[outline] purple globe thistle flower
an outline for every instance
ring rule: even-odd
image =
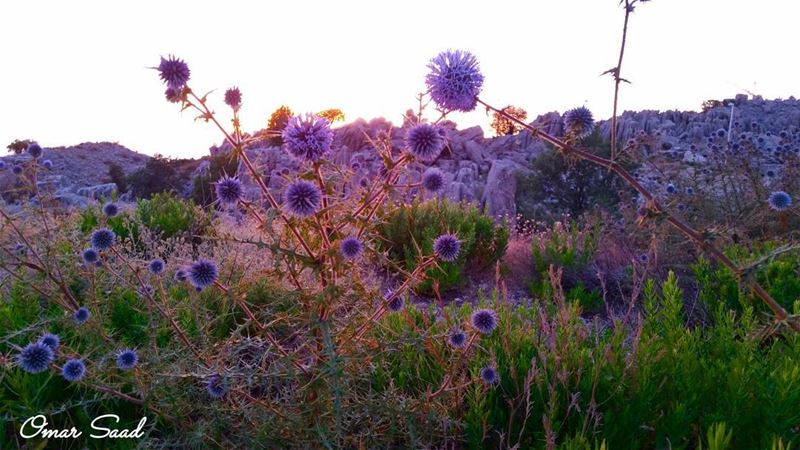
[[[405,304],[404,297],[400,295],[397,295],[387,302],[387,309],[392,312],[398,312],[403,308]],[[388,291],[385,296],[385,300],[389,298],[393,295],[393,291]]]
[[[183,96],[183,89],[181,86],[180,88],[168,87],[165,91],[164,95],[167,101],[171,103],[177,103],[182,100]]]
[[[340,247],[340,253],[345,259],[350,260],[357,258],[361,254],[363,250],[363,246],[359,239],[353,235],[342,240]]]
[[[480,377],[483,382],[488,385],[493,385],[499,382],[499,375],[497,371],[494,367],[490,366],[485,366],[480,371]]]
[[[425,190],[431,193],[437,193],[441,191],[444,186],[444,175],[442,171],[437,168],[431,167],[424,172],[422,176],[422,185]]]
[[[591,134],[594,128],[594,121],[592,113],[588,108],[582,106],[568,111],[564,115],[564,125],[567,133],[576,138],[579,139],[583,138]]]
[[[322,199],[322,195],[318,187],[310,182],[302,180],[297,180],[288,185],[284,193],[284,204],[291,215],[302,218],[308,217],[312,215],[319,209]]]
[[[447,341],[449,345],[455,348],[462,348],[466,345],[467,337],[463,330],[459,328],[454,329],[449,332]]]
[[[51,160],[44,160],[42,163],[43,167],[46,169],[50,170],[53,168],[53,164]]]
[[[639,258],[640,262],[645,263],[647,263],[649,260],[649,256],[645,253],[644,253],[639,256]]]
[[[432,98],[439,108],[445,111],[462,111],[466,112],[474,110],[477,104],[477,98],[480,93],[484,81],[476,57],[470,52],[458,50],[448,50],[441,53],[431,60],[427,66],[430,70],[426,77],[425,82]]]
[[[493,310],[487,309],[480,309],[473,312],[470,321],[473,328],[481,334],[489,334],[496,328],[498,321],[497,315]]]
[[[208,393],[212,398],[219,399],[224,397],[227,392],[227,388],[225,380],[222,376],[215,374],[208,378],[206,385],[206,389]]]
[[[99,255],[95,249],[90,248],[83,251],[81,256],[84,262],[88,264],[93,264],[99,261]]]
[[[103,213],[108,217],[113,217],[118,215],[119,213],[119,207],[114,203],[107,203],[103,208]]]
[[[51,347],[42,342],[34,342],[36,343],[31,343],[24,347],[18,356],[18,365],[25,371],[32,374],[39,373],[47,370],[54,357],[53,351]]]
[[[127,349],[120,351],[117,355],[116,362],[117,368],[124,370],[128,370],[133,368],[137,365],[138,361],[138,355],[136,351],[132,349]]]
[[[436,238],[433,244],[433,251],[437,258],[447,262],[454,262],[458,257],[460,252],[461,244],[460,240],[454,234],[445,234]]]
[[[2,170],[6,169],[7,165],[5,162],[6,161],[0,161],[0,170]]]
[[[307,114],[304,116],[300,115],[292,117],[288,122],[282,133],[282,137],[287,149],[294,157],[306,162],[316,162],[325,154],[329,151],[333,142],[333,132],[327,119],[321,118],[311,114]]]
[[[69,382],[73,382],[81,380],[85,376],[86,370],[85,365],[82,360],[78,359],[71,359],[66,361],[62,369],[62,377]]]
[[[15,164],[12,168],[12,173],[15,175],[21,175],[23,172],[23,168],[21,165],[17,164]]]
[[[691,187],[687,187],[686,190],[686,194],[689,195],[693,195],[694,193],[694,189]]]
[[[80,307],[73,315],[74,321],[78,324],[83,324],[89,319],[91,315],[89,310],[85,307]]]
[[[42,147],[39,144],[33,143],[27,147],[27,151],[30,156],[35,159],[41,158],[43,151]]]
[[[165,269],[165,264],[163,260],[159,259],[154,259],[148,263],[148,271],[154,275],[158,275],[163,273]]]
[[[172,55],[169,55],[168,59],[161,57],[160,64],[157,69],[163,82],[169,87],[175,89],[182,89],[186,84],[190,77],[190,70],[187,64],[182,60]]]
[[[187,275],[190,282],[193,286],[199,290],[204,289],[214,284],[218,277],[219,273],[216,264],[212,261],[205,259],[199,259],[191,264],[188,270]]]
[[[408,151],[416,158],[423,162],[432,162],[440,155],[445,145],[445,140],[442,130],[436,126],[425,123],[421,123],[414,126],[407,131],[405,140]]]
[[[237,204],[243,195],[243,190],[242,183],[237,178],[233,177],[223,176],[216,184],[215,188],[217,197],[223,204]]]
[[[726,133],[727,132],[723,129],[719,129],[716,131],[716,135],[720,138],[721,138],[725,137]]]
[[[187,279],[187,272],[183,269],[181,268],[175,271],[174,277],[175,281],[182,282],[186,281]]]
[[[46,333],[41,336],[38,342],[47,346],[51,349],[54,354],[56,352],[60,344],[60,339],[58,335],[50,333]]]
[[[240,91],[238,87],[234,87],[227,89],[224,95],[224,102],[234,110],[238,110],[241,106],[242,100],[242,96]]]
[[[113,231],[107,228],[101,228],[94,231],[91,236],[90,240],[93,247],[97,250],[104,250],[109,248],[115,244],[116,236]]]
[[[669,183],[666,188],[666,192],[669,194],[675,194],[677,191],[677,189],[674,184],[670,183]]]
[[[782,191],[775,191],[770,194],[768,200],[769,206],[773,209],[777,211],[783,211],[787,209],[791,206],[792,202],[791,198],[786,192]]]

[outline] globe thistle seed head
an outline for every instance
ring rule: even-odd
[[[241,107],[242,101],[242,96],[240,91],[238,87],[234,87],[227,89],[224,95],[224,102],[233,109],[237,110]]]
[[[138,355],[136,351],[132,349],[127,349],[120,351],[117,355],[116,362],[117,368],[124,370],[128,370],[133,368],[137,365],[138,361]]]
[[[400,295],[397,295],[387,302],[387,309],[391,312],[398,312],[404,307],[405,303],[404,297]],[[390,294],[387,298],[391,296]]]
[[[93,247],[97,250],[104,250],[109,248],[113,246],[116,240],[116,236],[113,231],[107,228],[101,228],[94,231],[91,236],[90,240]]]
[[[340,253],[345,259],[350,260],[357,258],[361,254],[363,250],[363,246],[359,239],[353,235],[342,240],[340,247]]]
[[[774,171],[770,170],[766,171],[766,176],[770,178],[774,177],[775,175]]]
[[[216,183],[215,189],[217,197],[223,204],[229,204],[227,205],[237,204],[243,195],[243,187],[241,182],[237,178],[225,176]]]
[[[564,126],[568,134],[578,139],[583,138],[591,134],[594,128],[594,121],[592,113],[588,108],[582,106],[568,111],[564,115]]]
[[[85,376],[86,370],[85,364],[82,360],[78,359],[71,359],[66,361],[62,368],[62,377],[69,382],[73,382],[81,380]]]
[[[727,132],[723,129],[718,129],[716,133],[717,137],[721,138],[725,137],[726,133]]]
[[[83,324],[89,319],[91,315],[89,310],[85,307],[80,307],[73,315],[74,321],[78,324]]]
[[[478,309],[471,315],[470,322],[473,328],[481,334],[489,334],[495,329],[498,323],[498,319],[496,314],[493,310],[487,309]]]
[[[181,268],[175,271],[174,277],[175,281],[182,282],[186,281],[187,279],[187,273],[185,269]]]
[[[669,183],[666,188],[666,192],[669,194],[674,194],[677,192],[677,188],[673,185],[675,184]]]
[[[35,159],[41,158],[43,151],[42,147],[39,144],[33,143],[27,147],[27,151],[30,156]]]
[[[103,208],[103,213],[108,217],[114,217],[118,215],[119,213],[119,208],[115,203],[111,202],[112,203],[107,203]]]
[[[165,262],[161,259],[152,259],[148,264],[148,271],[154,275],[158,275],[163,273],[165,269]]]
[[[441,53],[431,60],[427,66],[430,71],[426,76],[425,82],[432,99],[441,110],[448,111],[461,111],[466,112],[474,110],[477,104],[477,98],[481,91],[484,79],[475,56],[470,52],[458,50],[448,50]]]
[[[649,256],[645,253],[644,253],[639,256],[639,258],[640,262],[645,263],[647,263],[649,260]]]
[[[21,165],[17,164],[15,164],[12,168],[12,173],[15,175],[21,175],[23,172],[23,168]]]
[[[694,189],[691,187],[687,187],[686,190],[686,194],[689,195],[693,195],[694,193]]]
[[[792,202],[792,198],[786,192],[782,191],[775,191],[770,194],[768,200],[769,206],[773,209],[777,211],[783,211],[787,209],[791,206]]]
[[[182,60],[170,54],[167,58],[161,57],[160,64],[157,69],[163,82],[169,87],[178,90],[184,88],[190,77],[190,70],[187,64]]]
[[[176,103],[180,102],[183,98],[183,87],[174,88],[176,87],[168,87],[165,91],[164,95],[167,101],[171,103]]]
[[[427,169],[422,176],[422,185],[425,190],[429,192],[434,194],[440,192],[444,187],[444,174],[440,169],[431,167]]]
[[[187,273],[190,283],[199,290],[209,287],[214,284],[217,279],[219,274],[217,266],[213,261],[205,259],[200,259],[193,262],[189,268]]]
[[[206,389],[208,393],[212,398],[216,399],[220,399],[224,397],[227,392],[227,388],[225,379],[221,376],[215,374],[208,378],[206,382]]]
[[[43,167],[46,169],[50,170],[53,168],[53,164],[51,160],[44,160],[42,163]]]
[[[41,336],[38,342],[47,346],[51,349],[54,354],[56,352],[60,344],[60,339],[58,335],[50,333],[46,333]]]
[[[84,262],[88,264],[93,264],[99,261],[99,255],[97,251],[93,248],[89,248],[82,251],[81,257]]]
[[[443,134],[438,127],[427,123],[420,123],[410,128],[407,132],[405,140],[406,146],[409,152],[418,160],[424,162],[433,162],[441,153],[444,148],[446,142]]]
[[[461,244],[460,240],[454,234],[444,234],[436,238],[433,244],[433,249],[435,256],[443,261],[452,262],[458,258],[460,252]]]
[[[677,210],[680,212],[684,212],[688,209],[687,208],[686,204],[680,203],[677,206]]]
[[[321,159],[325,154],[329,152],[333,141],[333,132],[330,128],[330,124],[327,119],[318,117],[312,114],[293,116],[288,122],[282,133],[282,138],[289,153],[299,160],[307,162],[315,162]]]
[[[449,335],[447,340],[449,345],[454,348],[462,348],[466,345],[467,337],[463,330],[457,328],[450,331]]]
[[[485,366],[480,371],[480,377],[483,382],[488,385],[493,385],[499,382],[499,375],[497,371],[494,367],[490,366]]]
[[[310,182],[302,180],[297,180],[288,185],[284,193],[284,204],[288,212],[292,215],[297,217],[304,218],[311,216],[319,209],[322,199],[322,195],[318,187],[314,184]]]
[[[18,365],[25,371],[32,374],[39,373],[47,370],[54,357],[54,353],[51,347],[40,341],[38,342],[31,343],[24,347],[18,356]]]

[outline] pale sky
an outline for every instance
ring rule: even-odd
[[[262,129],[272,110],[285,103],[298,113],[340,107],[350,120],[382,116],[398,124],[404,111],[415,106],[415,95],[423,90],[427,61],[445,48],[464,49],[476,53],[486,78],[482,98],[498,107],[513,104],[527,109],[530,119],[541,113],[586,105],[601,119],[611,116],[612,79],[598,75],[616,64],[623,14],[617,0],[439,1],[294,1],[269,2],[141,1],[132,2],[3,0],[0,4],[0,86],[3,90],[0,111],[0,143],[3,147],[16,138],[33,138],[45,146],[71,145],[87,141],[115,141],[142,153],[186,157],[201,157],[220,137],[217,131],[163,100],[164,87],[155,71],[146,68],[158,64],[160,56],[174,54],[187,61],[191,70],[190,85],[197,91],[218,89],[211,97],[218,111],[229,117],[221,97],[226,88],[236,84],[243,92],[243,122],[246,130]],[[623,76],[634,83],[622,86],[621,107],[627,110],[654,109],[696,110],[704,99],[731,97],[748,89],[767,98],[800,97],[800,59],[797,51],[800,8],[798,0],[654,0],[639,6],[631,19]],[[462,126],[480,124],[487,130],[489,120],[482,111],[452,116]]]

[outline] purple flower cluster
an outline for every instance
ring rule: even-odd
[[[363,246],[359,239],[353,235],[342,240],[340,247],[340,254],[346,259],[351,260],[357,258],[361,254],[363,250]]]
[[[430,167],[424,172],[422,176],[422,185],[425,190],[433,194],[440,192],[444,187],[444,176],[443,172],[439,169],[434,167]]]
[[[219,273],[217,266],[214,262],[206,259],[199,259],[191,264],[187,272],[187,276],[190,282],[196,289],[201,290],[212,286],[217,280]]]
[[[242,102],[242,96],[240,91],[238,87],[234,87],[227,89],[224,95],[224,102],[233,109],[238,111],[241,106]]]
[[[591,111],[587,108],[582,106],[568,111],[564,115],[564,125],[568,134],[579,139],[583,138],[591,134],[594,128],[594,120]]]
[[[62,369],[62,377],[69,382],[73,382],[81,380],[85,376],[86,372],[86,368],[84,362],[79,359],[71,359],[66,361]]]
[[[186,84],[190,77],[190,70],[187,64],[182,60],[170,54],[166,60],[163,56],[161,59],[160,64],[157,69],[163,82],[170,88],[176,91],[181,90]]]
[[[304,116],[294,116],[288,122],[282,133],[282,138],[289,153],[302,161],[311,162],[316,162],[320,160],[322,156],[329,152],[333,141],[333,132],[327,119],[321,118],[311,114],[307,114]]]
[[[91,236],[90,240],[93,247],[97,250],[104,250],[109,248],[113,246],[116,240],[116,236],[113,231],[107,228],[101,228],[94,231]]]
[[[458,50],[448,50],[441,53],[431,60],[428,65],[430,71],[426,77],[425,82],[432,98],[439,108],[445,111],[462,111],[466,112],[474,110],[477,104],[477,98],[481,90],[484,79],[475,56],[469,52]]]
[[[777,211],[783,211],[787,209],[791,206],[792,202],[792,198],[786,192],[782,191],[776,191],[769,194],[768,200],[769,206],[773,209]]]
[[[128,370],[133,368],[137,365],[138,361],[138,355],[136,351],[131,349],[127,349],[120,351],[117,355],[116,362],[117,368],[124,370]]]
[[[151,274],[158,275],[163,273],[165,269],[165,264],[163,260],[159,259],[152,259],[148,264],[148,270]]]
[[[83,324],[89,319],[91,315],[89,310],[85,307],[80,307],[73,315],[73,320],[78,324]]]
[[[485,335],[490,333],[497,327],[498,319],[496,314],[493,310],[487,309],[479,309],[472,313],[470,321],[473,328],[480,333]]]
[[[51,347],[40,340],[39,342],[31,343],[22,349],[18,357],[18,365],[25,371],[33,374],[43,372],[48,368],[54,357],[54,353]]]
[[[103,208],[103,213],[108,217],[114,217],[118,215],[119,214],[119,210],[118,206],[114,203],[107,203]]]
[[[314,184],[310,182],[302,180],[297,180],[288,185],[284,193],[284,205],[290,214],[297,217],[304,218],[311,216],[319,209],[322,199],[322,195],[318,187]]]
[[[215,188],[217,197],[223,204],[237,204],[242,197],[243,191],[242,183],[236,178],[225,176],[217,182]]]
[[[433,244],[433,250],[436,257],[446,262],[453,262],[458,258],[460,251],[461,243],[457,236],[450,234],[445,234],[436,238]]]
[[[407,131],[405,142],[408,150],[414,157],[423,162],[433,162],[441,153],[444,148],[446,142],[443,134],[443,130],[436,126],[425,123],[421,123],[414,126]]]

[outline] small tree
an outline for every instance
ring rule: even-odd
[[[29,145],[35,143],[35,141],[27,139],[22,140],[17,139],[10,143],[7,147],[8,151],[16,154],[20,154],[26,150]]]
[[[115,163],[111,163],[108,167],[108,173],[109,181],[116,184],[118,192],[122,193],[128,191],[128,185],[126,180],[126,176],[123,169],[119,165]]]
[[[516,124],[511,120],[496,112],[493,115],[493,119],[490,127],[495,130],[496,136],[512,135],[520,131],[521,127]],[[524,109],[511,105],[509,105],[502,109],[503,112],[523,122],[527,117],[527,113]]]
[[[332,108],[320,112],[315,115],[326,119],[332,123],[336,121],[345,121],[345,115],[340,109],[336,108]]]
[[[282,132],[289,120],[293,115],[292,110],[287,106],[283,105],[273,112],[268,121],[267,126],[267,131],[276,132]],[[282,145],[283,143],[282,137],[279,135],[268,138],[269,142],[273,145]]]

